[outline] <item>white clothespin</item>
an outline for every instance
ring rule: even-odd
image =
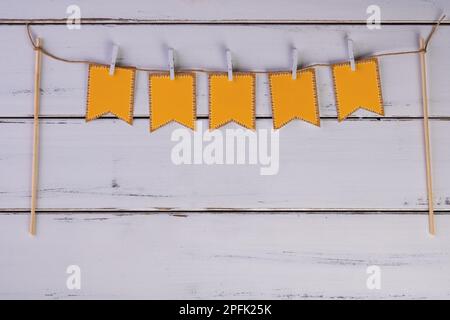
[[[294,48],[292,51],[292,79],[295,80],[297,79],[297,75],[298,59],[298,53],[297,49]]]
[[[173,80],[175,79],[174,59],[174,50],[171,48],[169,48],[168,53],[168,59],[169,67],[170,79]]]
[[[349,60],[351,68],[352,71],[356,71],[356,67],[354,53],[353,46],[353,42],[348,36],[347,38],[347,42],[348,52]]]
[[[119,49],[119,47],[116,43],[115,45],[114,43],[112,51],[111,62],[109,71],[109,75],[112,76],[114,75],[116,62],[117,60]]]
[[[226,52],[227,63],[228,79],[230,81],[234,80],[233,79],[233,74],[232,57],[231,52],[232,51],[228,50]]]

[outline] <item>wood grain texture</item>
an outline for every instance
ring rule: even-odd
[[[291,47],[298,47],[300,65],[318,62],[340,62],[347,59],[345,34],[354,39],[356,57],[390,51],[417,49],[418,36],[427,37],[433,22],[450,7],[448,0],[378,0],[384,25],[375,32],[364,27],[370,0],[335,1],[257,0],[242,1],[138,0],[123,2],[78,0],[84,24],[80,31],[66,29],[67,6],[75,3],[71,0],[51,1],[4,0],[0,2],[0,232],[0,298],[72,299],[76,298],[233,299],[351,299],[450,298],[450,236],[450,185],[449,108],[450,98],[449,29],[447,21],[437,33],[428,53],[430,108],[436,210],[437,238],[427,236],[425,165],[422,133],[419,56],[383,58],[380,64],[386,117],[381,119],[361,110],[350,120],[338,125],[330,69],[317,69],[322,129],[297,121],[280,131],[280,167],[277,176],[260,176],[260,165],[175,165],[169,160],[172,148],[171,134],[179,126],[171,125],[152,134],[148,132],[148,90],[146,73],[137,73],[134,127],[110,118],[84,123],[87,67],[43,59],[42,104],[42,130],[39,206],[38,235],[34,240],[28,236],[33,92],[33,53],[26,37],[25,23],[32,21],[35,34],[45,39],[46,48],[61,56],[108,62],[112,41],[122,46],[119,64],[136,64],[147,67],[166,68],[167,47],[176,49],[176,67],[226,70],[224,48],[231,48],[237,69],[289,70]],[[257,129],[270,129],[272,116],[266,76],[257,76]],[[82,291],[69,291],[66,287],[66,266],[78,264],[82,271]],[[197,89],[198,117],[208,116],[206,75],[199,73]],[[366,289],[368,265],[379,265],[382,272],[382,290]],[[198,121],[206,128],[207,119]]]
[[[153,215],[69,214],[39,215],[38,226],[39,232],[35,241],[26,234],[27,215],[0,215],[0,252],[8,259],[2,259],[0,277],[0,296],[4,299],[15,298],[66,299],[124,298],[183,299],[394,299],[450,299],[450,235],[450,216],[437,216],[439,237],[431,238],[426,233],[426,215],[347,215],[343,214],[329,215],[281,214],[274,215],[248,214],[189,214],[183,217],[163,214]],[[81,290],[67,290],[66,285],[66,267],[77,264],[81,269]],[[366,270],[371,264],[381,267],[381,290],[368,290],[366,286],[367,275]]]
[[[435,21],[444,12],[450,12],[450,6],[447,0],[379,0],[375,3],[370,0],[352,0],[338,1],[332,0],[310,1],[282,0],[276,2],[268,0],[233,0],[223,1],[217,0],[203,1],[181,0],[137,0],[127,1],[126,5],[113,4],[107,0],[79,0],[75,3],[81,8],[82,17],[90,21],[103,23],[109,20],[116,23],[131,22],[181,22],[185,23],[200,22],[269,22],[337,22],[365,22],[368,16],[366,12],[368,6],[375,4],[381,8],[382,17],[384,21],[405,22],[412,21],[428,22]],[[66,11],[67,6],[75,4],[70,0],[61,0],[56,2],[49,0],[43,0],[31,2],[24,0],[3,0],[0,4],[0,19],[7,23],[26,20],[62,20],[63,24],[67,16]]]
[[[66,120],[59,119],[41,121],[41,163],[38,207],[42,209],[73,209],[178,210],[245,209],[273,210],[278,209],[319,210],[323,209],[366,210],[426,210],[426,196],[425,163],[421,120],[347,121],[339,124],[335,119],[323,120],[321,129],[303,122],[292,123],[279,132],[279,169],[276,175],[260,175],[260,169],[268,165],[247,165],[239,165],[173,164],[171,156],[173,149],[179,142],[171,141],[172,133],[181,126],[173,124],[150,134],[148,119],[137,119],[132,126],[117,120],[98,120],[87,123],[83,120]],[[1,176],[8,177],[14,171],[14,179],[0,179],[0,208],[7,209],[28,209],[32,120],[4,120],[0,122],[0,164]],[[437,210],[450,210],[449,166],[450,152],[447,141],[450,133],[449,121],[434,120],[430,123],[433,142],[433,165],[435,172],[435,202]],[[271,130],[272,119],[257,120],[257,130]],[[201,120],[196,124],[206,130],[208,120]],[[219,130],[226,141],[225,130]],[[239,128],[235,124],[226,128]],[[190,136],[193,145],[195,136]],[[194,163],[194,152],[190,158]],[[210,143],[204,142],[203,149]]]
[[[176,51],[176,68],[189,68],[198,67],[210,70],[226,70],[225,46],[232,50],[236,70],[290,70],[290,47],[298,47],[300,65],[307,65],[318,62],[341,62],[347,59],[344,35],[348,32],[354,40],[356,57],[382,52],[418,49],[417,34],[427,35],[430,30],[430,26],[385,26],[381,31],[369,31],[363,26],[107,26],[83,26],[80,31],[68,30],[63,26],[39,26],[33,28],[34,33],[45,39],[46,48],[55,54],[74,59],[88,59],[108,64],[112,41],[121,44],[119,64],[130,64],[154,68],[167,69],[167,47],[173,47]],[[23,26],[1,26],[0,41],[5,44],[1,53],[0,70],[9,79],[0,86],[0,117],[32,116],[32,86],[33,54]],[[42,116],[85,116],[87,65],[67,64],[44,57],[42,85]],[[422,115],[420,88],[420,68],[418,54],[400,57],[387,57],[380,60],[381,77],[386,117],[416,117]],[[450,81],[448,75],[450,68],[448,60],[450,28],[444,26],[436,35],[429,52],[430,100],[430,117],[449,117],[450,113],[448,106]],[[317,84],[321,117],[336,117],[336,109],[330,68],[317,68]],[[136,82],[135,116],[148,116],[148,81],[145,72],[138,72]],[[272,116],[267,76],[259,76],[257,80],[256,112],[259,116],[268,117]],[[208,115],[207,100],[208,92],[206,74],[199,74],[197,85],[198,116]],[[367,111],[356,112],[355,117],[374,116]]]

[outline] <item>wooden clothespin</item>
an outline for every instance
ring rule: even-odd
[[[355,61],[354,52],[353,40],[351,40],[347,35],[347,44],[349,60],[351,68],[352,71],[356,71],[356,65]]]
[[[227,65],[228,79],[229,81],[233,81],[233,72],[232,57],[231,52],[232,51],[228,50],[226,52]]]
[[[114,44],[112,50],[111,61],[110,65],[109,74],[111,76],[113,76],[115,71],[115,67],[118,55],[119,50],[119,46],[116,44]]]
[[[294,48],[292,51],[292,79],[295,80],[297,79],[297,75],[298,61],[298,53],[297,49]]]
[[[171,48],[169,48],[168,53],[168,62],[169,66],[170,80],[174,80],[175,79],[174,62],[174,50]]]

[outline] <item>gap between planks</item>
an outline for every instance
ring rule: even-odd
[[[367,25],[366,20],[298,20],[284,19],[280,20],[272,19],[232,19],[210,20],[173,19],[125,19],[103,18],[81,18],[81,25],[129,25]],[[67,22],[67,18],[53,19],[0,19],[0,25],[24,25],[28,24],[41,25],[65,25]],[[381,25],[408,26],[433,26],[437,22],[434,20],[386,20],[381,22]],[[442,26],[450,25],[450,21],[442,21]]]
[[[423,120],[423,117],[417,116],[360,116],[362,117],[354,116],[350,116],[344,121],[410,121]],[[38,119],[45,120],[85,120],[85,116],[79,115],[41,115]],[[33,115],[27,116],[0,116],[0,123],[4,120],[4,122],[8,122],[8,120],[33,120]],[[450,116],[428,116],[429,120],[442,121],[450,121]],[[101,120],[118,120],[115,116],[107,115],[100,118],[96,119],[96,121]],[[322,120],[329,121],[337,121],[337,117],[333,116],[324,116],[319,118]],[[269,120],[273,119],[272,116],[266,115],[268,116],[256,116],[255,119],[260,120]],[[132,117],[135,120],[143,119],[147,120],[149,117],[149,115],[140,115]],[[204,115],[200,115],[202,116],[197,116],[196,120],[208,120],[210,116]]]
[[[101,214],[118,216],[149,215],[161,215],[186,216],[192,214],[199,214],[204,215],[213,214],[230,215],[234,214],[243,215],[249,214],[258,215],[324,215],[334,214],[339,215],[420,215],[426,216],[429,213],[427,209],[422,210],[382,209],[384,210],[364,209],[285,209],[244,209],[240,208],[236,209],[229,209],[207,208],[203,210],[199,209],[192,210],[172,209],[130,209],[117,209],[109,208],[103,209],[99,208],[93,209],[73,209],[58,208],[54,209],[39,209],[35,212],[40,215],[60,215],[83,214]],[[0,210],[0,216],[15,215],[29,215],[29,209],[19,208],[6,208]],[[444,216],[450,215],[450,210],[436,210],[435,215]]]

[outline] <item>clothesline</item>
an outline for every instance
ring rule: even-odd
[[[433,36],[446,16],[444,14],[436,23],[433,27],[430,33],[426,39],[424,47],[417,50],[403,51],[397,51],[377,54],[361,57],[358,59],[382,58],[381,57],[405,55],[426,53]],[[43,55],[62,62],[78,64],[100,64],[96,61],[86,60],[77,60],[64,58],[56,55],[50,52],[43,47],[35,43],[31,31],[30,24],[27,24],[27,31],[30,42],[34,49],[40,51]],[[155,73],[167,72],[167,69],[155,69],[129,65],[121,65],[121,67],[126,67],[133,68],[140,71]],[[206,73],[221,72],[216,70],[210,70],[199,68],[189,68],[187,69],[179,69],[178,72],[193,72]],[[333,63],[316,63],[297,69],[300,71],[318,67],[331,67]],[[241,70],[239,71],[257,74],[266,74],[274,72],[283,72],[287,70],[272,71],[250,70]]]

